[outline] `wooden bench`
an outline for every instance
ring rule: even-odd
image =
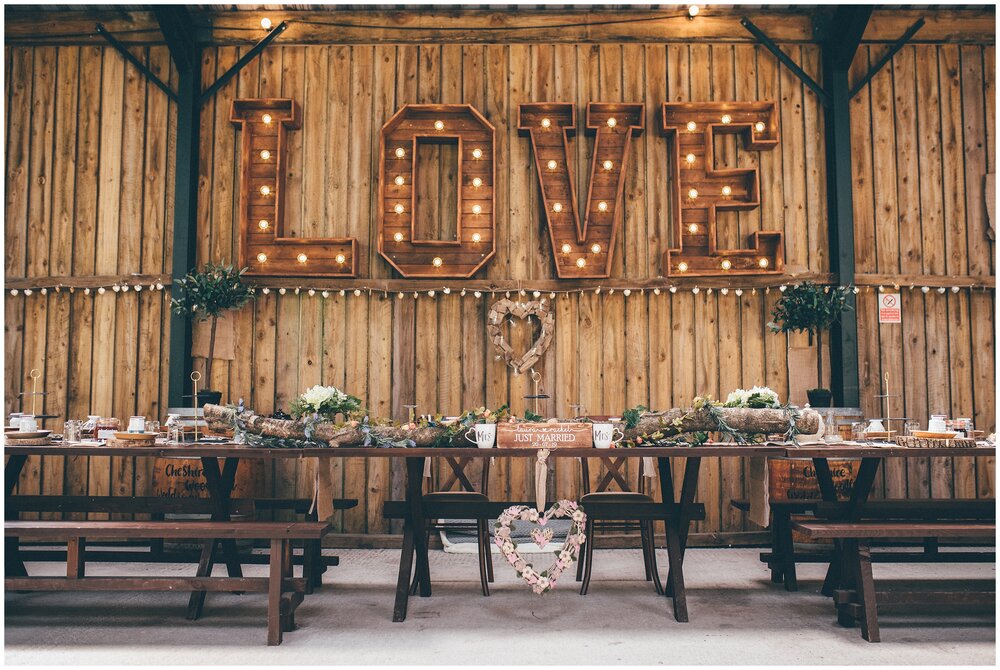
[[[772,550],[760,553],[760,561],[768,565],[773,583],[783,583],[787,591],[797,591],[796,563],[830,562],[830,551],[796,552],[793,544],[791,522],[791,515],[810,515],[820,518],[833,519],[840,513],[842,504],[814,500],[810,501],[777,501],[771,503],[771,520]],[[977,499],[947,499],[925,500],[892,499],[866,501],[861,518],[876,520],[971,520],[976,521],[995,520],[995,505],[993,500]],[[872,553],[874,562],[995,562],[995,551],[939,552],[938,538],[915,538],[922,541],[923,551],[884,555],[880,552]],[[751,503],[747,500],[735,499],[729,502],[733,508],[749,513]]]
[[[973,582],[964,579],[965,590],[955,590],[956,582],[947,583],[947,588],[936,587],[920,590],[903,590],[899,589],[876,591],[872,572],[871,539],[909,539],[932,538],[995,539],[995,522],[956,521],[932,522],[890,521],[870,521],[854,522],[817,520],[805,522],[793,522],[792,528],[812,538],[843,540],[845,553],[855,572],[856,582],[853,589],[837,589],[833,591],[834,602],[838,610],[838,620],[842,625],[851,626],[856,619],[861,621],[863,639],[877,643],[880,639],[877,615],[878,604],[950,603],[972,605],[995,605],[995,581]]]
[[[280,645],[283,632],[294,630],[294,611],[310,588],[308,577],[293,578],[290,545],[293,540],[319,541],[333,528],[327,522],[139,521],[26,521],[15,520],[5,522],[5,537],[40,541],[65,540],[67,544],[67,572],[65,577],[4,576],[7,591],[116,590],[143,591],[168,591],[259,592],[268,593],[268,645]],[[87,538],[148,540],[155,539],[242,539],[270,541],[269,576],[260,578],[196,576],[192,577],[89,577],[85,575]]]

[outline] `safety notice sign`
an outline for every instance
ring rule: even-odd
[[[881,293],[879,296],[879,304],[878,308],[879,318],[879,323],[901,323],[901,302],[899,293]]]

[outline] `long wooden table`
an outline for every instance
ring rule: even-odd
[[[215,508],[214,519],[229,520],[234,474],[240,458],[272,459],[326,457],[405,458],[407,476],[403,540],[393,621],[405,621],[411,575],[415,572],[419,596],[431,596],[431,581],[427,546],[423,531],[425,519],[435,512],[423,501],[423,471],[425,458],[536,458],[537,448],[498,449],[454,448],[347,448],[269,449],[227,444],[165,444],[147,447],[113,447],[77,444],[41,446],[9,446],[4,449],[9,458],[5,468],[5,496],[11,497],[27,456],[122,456],[200,458]],[[773,456],[812,458],[824,501],[838,504],[828,458],[857,458],[862,460],[857,479],[847,501],[842,503],[844,519],[857,519],[872,490],[879,464],[887,457],[975,457],[996,455],[993,447],[934,449],[844,444],[810,446],[760,445],[739,446],[724,444],[605,450],[590,448],[551,449],[552,458],[657,458],[662,500],[649,509],[636,509],[637,518],[661,519],[665,525],[669,569],[665,592],[672,600],[675,620],[688,621],[683,572],[683,561],[695,505],[700,464],[703,458]],[[847,587],[851,571],[842,570],[839,556],[830,565],[824,591]],[[675,494],[671,460],[684,458],[683,477],[679,494]],[[229,569],[239,569],[239,559],[233,546],[221,541]],[[201,558],[198,575],[211,573],[214,543]],[[190,607],[200,609],[205,593],[193,593]],[[19,563],[16,546],[8,548],[8,565]],[[509,503],[484,503],[490,512]],[[596,508],[587,511],[599,517],[602,511]]]

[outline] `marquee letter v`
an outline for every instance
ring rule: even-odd
[[[586,207],[582,228],[577,207],[576,187],[569,158],[569,139],[576,131],[575,105],[568,103],[532,103],[519,105],[518,130],[529,135],[540,184],[543,204],[558,275],[562,278],[609,278],[617,233],[621,223],[620,213],[631,140],[645,129],[643,104],[619,103],[588,103],[586,115],[587,133],[596,134],[590,174]]]

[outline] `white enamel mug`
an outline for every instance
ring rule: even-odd
[[[465,432],[465,436],[467,440],[476,444],[480,448],[486,449],[494,447],[496,439],[496,424],[477,424]],[[474,437],[470,437],[470,433],[474,433]]]
[[[18,426],[20,432],[34,432],[38,430],[38,424],[34,415],[23,415],[20,419]]]
[[[145,425],[146,421],[144,416],[130,416],[127,432],[132,433],[145,433]]]
[[[616,444],[622,440],[624,436],[621,430],[617,429],[612,423],[593,423],[592,427],[593,443],[595,448],[602,449],[606,449],[611,448],[612,444]]]

